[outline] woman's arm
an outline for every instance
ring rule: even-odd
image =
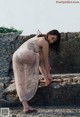
[[[40,56],[40,60],[43,64],[44,65],[45,65],[43,57],[43,55],[42,50],[39,54]],[[51,68],[49,64],[49,61],[48,64],[49,72],[51,69]]]
[[[49,74],[50,76],[50,68],[49,70],[50,66],[48,60],[48,54],[49,46],[47,42],[46,41],[43,45],[42,52],[43,59],[45,68],[48,76]]]

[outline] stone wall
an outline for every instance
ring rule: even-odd
[[[15,43],[14,45],[15,40],[20,34],[22,32],[12,32],[10,33],[0,33],[0,77],[3,77],[8,76],[8,72],[9,66],[12,56],[13,53],[15,49]]]
[[[55,53],[55,52],[50,50],[49,53],[49,61],[52,68],[51,72],[52,74],[67,73],[79,73],[80,71],[80,32],[76,32],[72,33],[68,32],[66,33],[61,33],[61,37],[60,52],[57,56]],[[1,49],[0,54],[0,77],[4,77],[8,76],[13,77],[12,62],[12,55],[17,48],[24,42],[35,35],[23,36],[18,36],[21,34],[17,32],[18,33],[0,34],[0,51]]]
[[[37,104],[39,105],[43,105],[45,104],[49,105],[74,104],[80,104],[80,97],[79,99],[80,93],[80,55],[80,32],[73,33],[67,32],[69,33],[61,33],[61,34],[60,53],[57,55],[56,56],[55,52],[50,50],[49,53],[49,61],[52,68],[51,73],[53,74],[53,78],[57,79],[60,78],[66,81],[61,84],[53,82],[47,87],[38,88],[38,90],[36,94],[32,100],[28,103],[35,104],[36,104],[35,102],[39,102]],[[19,99],[14,95],[14,91],[16,91],[15,86],[13,86],[12,81],[14,80],[11,80],[11,84],[12,88],[11,87],[7,87],[8,84],[9,86],[7,79],[14,78],[12,66],[12,55],[20,45],[26,41],[30,38],[36,35],[32,34],[34,35],[24,36],[20,36],[20,33],[16,32],[18,33],[14,33],[0,34],[0,72],[0,106],[12,106],[20,104]],[[7,90],[8,92],[10,89],[11,93],[11,94],[6,95],[4,99],[3,93]],[[72,74],[71,75],[65,74],[66,75],[61,75],[61,73],[72,73]],[[73,73],[77,73],[79,72],[79,74],[77,74],[73,75]],[[6,85],[7,88],[5,88]],[[55,75],[56,74],[58,75]],[[66,80],[67,79],[69,80]]]
[[[61,41],[60,48],[60,52],[57,56],[53,51],[50,51],[49,57],[50,59],[50,63],[52,67],[52,73],[56,74],[61,73],[80,73],[80,34],[79,32],[73,33],[67,32],[69,33],[61,33],[61,38],[62,36]]]

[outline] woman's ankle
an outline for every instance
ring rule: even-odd
[[[29,106],[27,102],[25,101],[23,101],[22,104],[24,109],[29,108]]]

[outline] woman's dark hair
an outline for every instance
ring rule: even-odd
[[[49,42],[49,47],[50,49],[55,51],[57,55],[58,52],[59,54],[60,47],[60,43],[61,35],[58,30],[52,30],[50,31],[46,34],[41,34],[36,37],[45,37],[45,38],[48,42],[47,37],[48,39],[48,35],[56,35],[57,37],[57,41],[55,41],[55,42],[50,44]]]

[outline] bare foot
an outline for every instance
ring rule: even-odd
[[[27,113],[36,112],[37,112],[37,109],[35,109],[31,107],[26,107],[28,108],[24,108],[23,111],[23,112],[27,114]]]

